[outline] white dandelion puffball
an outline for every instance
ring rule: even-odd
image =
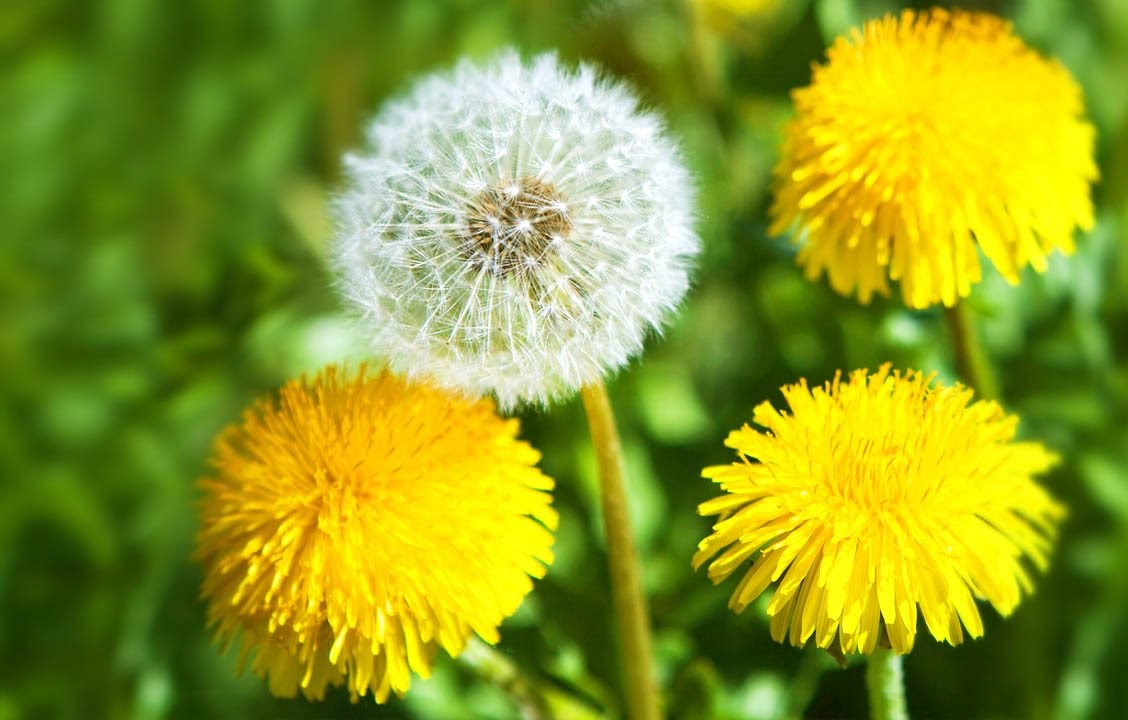
[[[452,72],[425,77],[403,97],[386,104],[367,130],[368,150],[345,158],[350,187],[335,203],[339,226],[333,255],[344,296],[360,310],[376,351],[397,371],[430,377],[442,385],[476,395],[494,392],[503,410],[525,403],[544,403],[579,389],[623,365],[640,350],[649,328],[658,329],[687,292],[689,267],[700,246],[692,223],[694,190],[676,147],[654,115],[640,110],[637,98],[625,86],[601,78],[591,66],[566,71],[553,54],[541,55],[526,66],[514,52],[505,52],[482,67],[463,60]]]

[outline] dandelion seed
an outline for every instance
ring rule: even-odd
[[[804,380],[782,390],[792,413],[779,412],[767,401],[755,409],[753,419],[765,432],[746,427],[730,434],[725,444],[739,453],[741,462],[706,468],[703,475],[716,481],[726,493],[699,506],[701,514],[721,516],[693,559],[696,568],[710,561],[708,576],[718,583],[750,564],[729,602],[740,613],[772,583],[778,583],[768,607],[772,638],[801,646],[813,637],[817,646],[847,653],[872,653],[883,631],[897,654],[913,649],[919,614],[936,640],[959,644],[965,628],[973,638],[984,633],[976,599],[985,599],[1006,616],[1033,587],[1027,564],[1043,569],[1063,509],[1031,478],[1053,466],[1057,458],[1039,444],[1013,441],[1017,422],[992,401],[971,402],[972,392],[964,387],[940,388],[919,373],[891,374],[888,364],[870,376],[863,369],[811,391]]]
[[[335,262],[345,296],[362,314],[374,347],[397,370],[473,394],[495,393],[503,409],[527,402],[543,403],[591,383],[625,364],[641,347],[648,329],[659,329],[687,290],[689,268],[699,243],[692,227],[693,188],[675,147],[654,115],[640,110],[637,99],[623,86],[600,78],[589,65],[567,72],[552,55],[540,56],[527,66],[511,51],[482,66],[463,61],[452,73],[429,76],[381,111],[368,130],[369,150],[345,160],[351,187],[338,199]]]
[[[1093,157],[1094,129],[1085,119],[1080,88],[1061,65],[1038,55],[1013,35],[1010,24],[992,15],[935,9],[872,21],[833,44],[826,64],[815,67],[812,84],[793,93],[798,116],[789,124],[775,173],[772,234],[794,229],[801,246],[798,259],[811,280],[827,274],[834,290],[869,302],[874,293],[889,294],[888,279],[898,281],[905,304],[919,309],[940,302],[951,307],[981,279],[980,251],[1012,285],[1027,265],[1044,272],[1051,251],[1072,252],[1075,228],[1090,229],[1094,220],[1089,186],[1098,176]]]
[[[412,673],[427,678],[436,649],[458,654],[471,633],[496,643],[499,623],[514,611],[553,558],[550,547],[557,516],[550,506],[552,481],[535,468],[540,453],[516,438],[519,421],[498,418],[489,400],[469,401],[423,384],[408,382],[387,373],[347,376],[331,366],[309,381],[289,383],[277,402],[263,401],[218,439],[214,457],[216,475],[205,480],[197,554],[205,569],[203,592],[217,636],[226,645],[241,635],[243,660],[253,653],[252,667],[277,695],[322,699],[327,686],[346,684],[354,701],[370,691],[379,702],[408,690]]]

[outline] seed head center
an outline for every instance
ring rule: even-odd
[[[499,275],[515,274],[536,268],[552,255],[558,243],[566,237],[572,228],[567,209],[552,185],[531,177],[523,177],[516,181],[506,181],[488,187],[470,202],[466,210],[466,224],[461,236],[463,257]]]

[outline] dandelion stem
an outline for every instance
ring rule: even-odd
[[[607,392],[602,382],[598,381],[583,388],[581,393],[597,458],[600,479],[602,510],[610,569],[612,598],[618,627],[621,669],[624,675],[628,713],[631,720],[656,720],[661,717],[657,699],[657,684],[653,674],[650,628],[646,597],[642,591],[639,560],[631,528],[623,479],[623,460],[621,446]]]
[[[957,372],[982,399],[997,399],[999,395],[996,376],[979,339],[970,307],[967,302],[958,302],[955,306],[945,309],[953,345]]]
[[[507,693],[518,706],[521,717],[527,720],[548,720],[559,717],[566,717],[578,720],[594,720],[602,715],[594,709],[566,693],[525,673],[512,659],[497,649],[471,637],[458,659],[480,678],[495,685]]]
[[[683,0],[682,9],[685,21],[690,27],[689,65],[698,94],[707,106],[715,108],[719,105],[717,101],[723,94],[723,63],[719,54],[716,40],[710,36],[702,17],[702,11],[693,0]]]
[[[902,657],[891,650],[879,647],[875,649],[869,657],[866,667],[866,682],[869,698],[871,720],[908,720],[907,706],[904,687]]]
[[[719,141],[726,143],[732,138],[733,120],[729,111],[730,103],[723,102],[727,82],[725,62],[719,43],[706,26],[703,16],[703,10],[695,0],[683,0],[682,5],[683,20],[690,29],[689,42],[686,66],[691,74],[690,81],[698,96],[698,106],[711,110]]]

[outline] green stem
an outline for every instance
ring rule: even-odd
[[[689,25],[689,66],[693,75],[693,81],[699,97],[705,105],[716,108],[717,101],[723,94],[723,67],[716,40],[710,35],[702,17],[704,11],[694,0],[683,0],[682,8],[683,20]]]
[[[869,657],[866,667],[866,682],[869,698],[871,720],[908,720],[907,706],[904,687],[902,657],[891,650],[878,647]]]
[[[520,667],[507,655],[476,638],[471,638],[458,658],[480,678],[500,688],[517,704],[521,717],[527,720],[548,720],[564,717],[580,720],[595,720],[602,716],[599,712],[567,693],[524,673]]]
[[[640,565],[631,527],[623,478],[623,459],[621,446],[608,396],[602,381],[583,387],[581,393],[597,458],[600,482],[602,510],[610,572],[611,590],[619,637],[621,671],[624,675],[628,714],[631,720],[657,720],[661,717],[653,668],[649,619],[646,597],[642,591]]]
[[[955,306],[945,309],[953,346],[957,372],[981,399],[995,400],[999,398],[998,382],[992,366],[982,346],[969,305],[964,302],[958,302]]]
[[[727,71],[721,45],[706,26],[703,16],[704,10],[696,0],[683,0],[681,4],[682,20],[689,28],[686,66],[691,74],[690,83],[696,94],[696,106],[710,110],[715,124],[719,140],[726,145],[731,138],[733,121],[726,103],[724,102]]]

